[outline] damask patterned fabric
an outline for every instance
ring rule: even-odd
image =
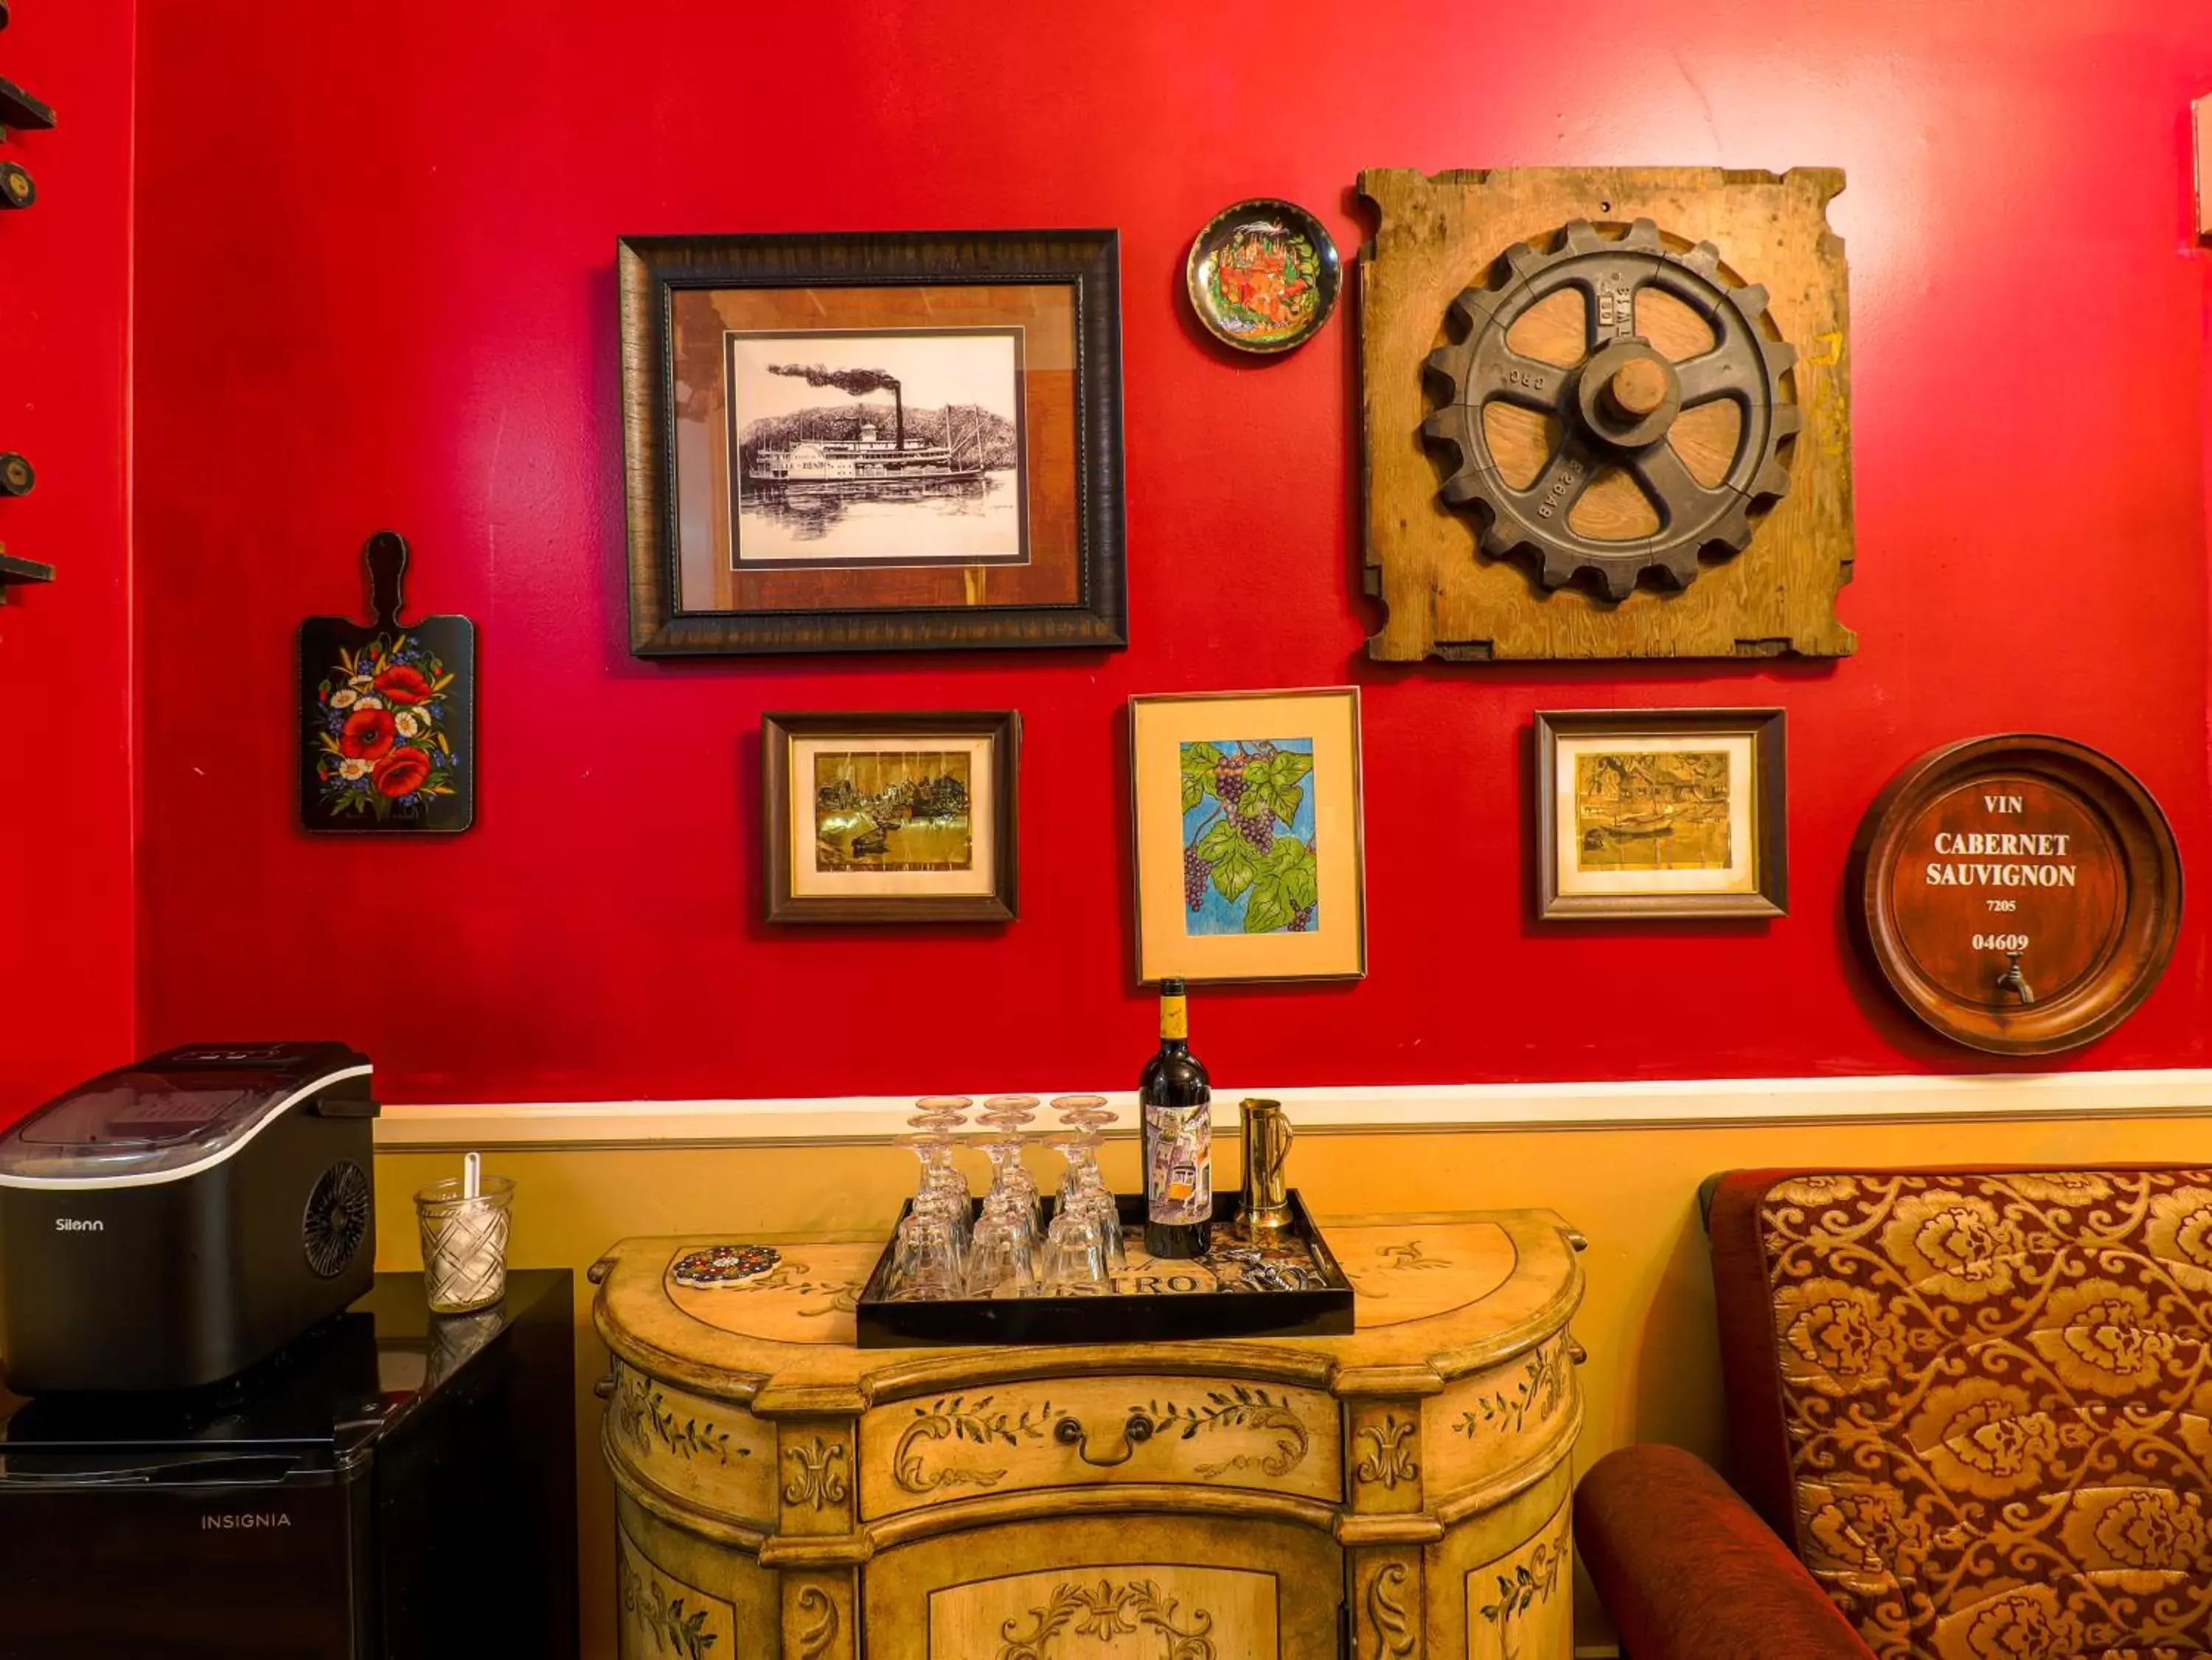
[[[1796,1546],[1807,1566],[1881,1660],[2175,1660],[2212,1651],[2212,1170],[1814,1174],[1765,1180],[1741,1213],[1755,1228],[1779,1399],[1741,1403],[1759,1421],[1778,1405]]]

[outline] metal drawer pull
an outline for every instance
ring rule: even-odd
[[[1073,1417],[1061,1417],[1054,1426],[1054,1439],[1061,1445],[1074,1448],[1082,1462],[1095,1468],[1112,1468],[1128,1462],[1139,1446],[1151,1439],[1155,1427],[1148,1418],[1140,1413],[1133,1415],[1124,1427],[1124,1445],[1118,1457],[1094,1457],[1088,1450],[1088,1431]]]
[[[1573,1365],[1579,1366],[1586,1363],[1589,1357],[1587,1349],[1578,1341],[1570,1338],[1567,1343],[1568,1356]]]

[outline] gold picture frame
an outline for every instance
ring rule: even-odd
[[[1538,916],[1544,919],[1771,918],[1787,914],[1785,719],[1783,710],[1607,710],[1539,712],[1534,718]]]
[[[1195,981],[1360,978],[1367,972],[1359,694],[1356,687],[1133,697],[1130,707],[1138,974],[1146,984],[1172,977]]]

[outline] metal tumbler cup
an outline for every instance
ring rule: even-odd
[[[1240,1216],[1243,1227],[1251,1233],[1265,1233],[1287,1227],[1291,1221],[1285,1166],[1293,1134],[1279,1101],[1249,1097],[1240,1103],[1242,1155],[1243,1175]]]

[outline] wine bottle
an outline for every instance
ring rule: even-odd
[[[1212,1212],[1211,1089],[1206,1069],[1188,1049],[1186,985],[1180,978],[1160,982],[1160,1049],[1147,1063],[1140,1081],[1146,1212],[1144,1241],[1147,1253],[1156,1259],[1188,1259],[1203,1256],[1208,1246]]]

